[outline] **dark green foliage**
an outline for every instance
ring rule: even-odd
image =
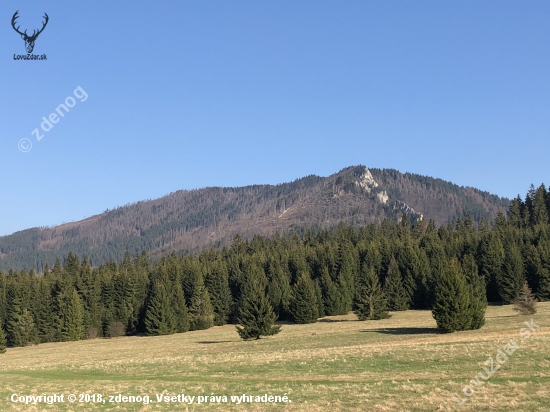
[[[181,285],[179,279],[176,279],[172,284],[171,306],[173,310],[174,316],[174,332],[179,333],[187,332],[190,328],[190,318],[188,309],[186,305],[185,299]]]
[[[470,329],[472,324],[471,301],[471,292],[464,275],[456,259],[452,259],[447,269],[438,279],[435,290],[435,299],[432,311],[433,316],[436,321],[438,328],[445,333]]]
[[[398,265],[394,257],[392,257],[389,265],[384,287],[384,292],[388,301],[388,309],[392,311],[403,311],[408,309],[409,297],[404,287],[401,273],[400,273]]]
[[[237,320],[240,326],[236,326],[237,331],[243,340],[258,339],[262,336],[269,336],[274,335],[280,332],[280,325],[273,325],[277,318],[267,297],[259,279],[254,277],[249,277],[243,288],[240,301]]]
[[[322,291],[319,280],[315,280],[314,283],[315,292],[316,296],[316,300],[318,309],[318,318],[324,317],[325,315]]]
[[[498,292],[505,304],[510,304],[516,300],[520,293],[525,280],[524,270],[522,256],[518,247],[511,242],[507,242],[505,249],[505,255],[500,276],[497,283],[498,285]]]
[[[12,346],[26,346],[31,340],[32,342],[35,333],[34,326],[34,321],[31,314],[27,309],[23,307],[23,303],[20,293],[15,286],[10,284],[7,290],[7,306],[6,323],[7,341]]]
[[[24,308],[17,316],[13,316],[8,322],[8,339],[12,346],[25,346],[31,343],[37,343],[38,337],[33,318],[31,312]]]
[[[355,293],[355,287],[357,275],[357,269],[354,261],[352,249],[353,247],[350,242],[342,239],[338,247],[337,266],[337,279],[336,284],[342,295],[342,302],[341,313],[346,314],[350,312],[352,308],[353,300]]]
[[[214,312],[214,325],[218,326],[225,325],[229,320],[232,304],[232,299],[227,268],[223,262],[217,262],[212,265],[212,270],[205,276],[205,283],[210,297]]]
[[[320,280],[320,284],[324,307],[324,314],[327,316],[346,314],[346,310],[349,305],[344,300],[345,295],[342,290],[338,285],[334,283],[328,272],[328,268],[324,267]]]
[[[268,297],[273,307],[276,314],[280,317],[288,315],[291,297],[291,289],[289,276],[286,275],[280,263],[276,260],[269,262],[267,273],[268,281]]]
[[[535,282],[537,287],[536,290],[536,295],[540,301],[546,301],[550,300],[550,241],[547,239],[542,239],[539,243],[537,248],[540,259],[540,269],[537,274]]]
[[[65,316],[61,333],[62,341],[72,341],[84,339],[84,311],[82,303],[77,291],[73,289],[68,306],[64,314]]]
[[[0,354],[4,354],[6,351],[7,340],[6,337],[3,327],[3,326],[0,325]]]
[[[417,283],[417,277],[422,276],[416,273],[419,265],[417,254],[413,246],[408,234],[406,235],[404,244],[400,245],[396,254],[397,258],[398,267],[403,279],[403,284],[407,297],[407,307],[411,307],[413,303],[413,298],[416,292]]]
[[[501,273],[504,260],[504,249],[501,241],[498,235],[493,232],[487,232],[482,238],[479,249],[478,256],[478,263],[480,272],[484,278],[487,285],[487,292],[488,300],[494,302],[499,301],[502,299],[499,293],[498,280]]]
[[[300,324],[315,323],[319,316],[317,298],[313,282],[307,273],[302,273],[293,289],[293,297],[291,305],[291,311],[293,315],[294,322]]]
[[[470,329],[480,329],[485,323],[485,313],[487,306],[487,301],[485,280],[479,273],[477,264],[473,255],[468,254],[463,257],[462,269],[466,277],[470,290],[470,308],[471,322]]]
[[[151,296],[147,306],[147,310],[145,316],[145,325],[147,335],[153,336],[170,334],[174,332],[175,315],[171,306],[171,300],[166,288],[165,282],[161,279],[155,279],[153,282]]]
[[[211,328],[214,324],[214,312],[208,291],[205,286],[202,276],[200,274],[195,285],[193,293],[190,302],[189,312],[190,318],[190,330],[201,330]]]
[[[390,316],[387,312],[387,301],[380,284],[378,276],[375,272],[373,267],[368,266],[364,264],[361,270],[361,274],[358,288],[356,294],[354,313],[358,316],[359,320],[376,320],[389,318]]]

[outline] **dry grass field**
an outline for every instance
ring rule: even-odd
[[[389,320],[358,322],[353,316],[325,318],[312,325],[284,325],[280,334],[266,339],[248,342],[241,341],[232,325],[162,337],[132,337],[46,344],[31,347],[10,349],[0,357],[0,410],[118,410],[261,411],[265,410],[318,411],[550,411],[550,303],[544,303],[532,318],[540,326],[527,341],[520,343],[519,331],[531,317],[517,316],[510,306],[488,307],[486,325],[481,330],[439,335],[430,311],[411,311],[395,313]],[[461,390],[485,367],[484,363],[490,356],[495,357],[511,338],[516,338],[519,347],[481,387],[473,386],[474,394],[467,398]],[[51,393],[64,394],[65,403],[28,405],[10,402],[11,394],[38,395]],[[289,403],[231,403],[230,395],[288,395]],[[157,403],[155,395],[163,393],[196,396],[194,403]],[[67,396],[71,394],[102,394],[106,403],[68,403]],[[150,395],[151,403],[111,403],[109,395]],[[228,403],[210,403],[211,394],[228,397]],[[452,398],[452,394],[468,400],[460,407]],[[197,405],[198,396],[208,396],[209,402]]]

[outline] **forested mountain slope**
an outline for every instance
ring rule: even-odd
[[[352,166],[328,177],[311,175],[292,182],[275,185],[257,185],[235,188],[214,187],[188,191],[182,190],[155,200],[143,201],[117,208],[81,221],[69,223],[50,228],[33,228],[0,238],[0,268],[33,268],[40,272],[47,261],[51,266],[57,257],[63,260],[70,250],[81,256],[88,256],[91,265],[98,265],[108,260],[121,260],[126,250],[134,255],[144,250],[155,256],[168,251],[199,251],[212,246],[217,247],[229,244],[234,235],[238,233],[246,238],[257,234],[264,235],[307,227],[317,229],[334,227],[341,221],[354,225],[382,222],[384,218],[399,219],[404,211],[413,219],[434,219],[438,226],[470,213],[475,223],[484,218],[491,222],[499,210],[507,211],[510,201],[473,188],[464,188],[442,180],[388,169],[368,169],[364,166]]]

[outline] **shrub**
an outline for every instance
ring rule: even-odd
[[[518,312],[521,315],[535,314],[537,310],[536,308],[537,300],[535,296],[529,287],[527,282],[524,282],[522,289],[519,296],[514,303],[514,310]]]
[[[107,333],[108,337],[113,338],[122,336],[126,335],[126,328],[122,322],[116,321],[111,323],[110,323],[107,329]]]
[[[98,329],[94,327],[89,327],[86,329],[85,336],[86,334],[86,339],[96,339],[98,336]]]

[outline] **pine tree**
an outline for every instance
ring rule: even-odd
[[[303,272],[293,289],[293,297],[291,305],[291,311],[294,321],[299,324],[315,323],[319,317],[317,299],[313,282],[307,273]]]
[[[62,340],[65,341],[72,341],[84,339],[84,311],[82,303],[77,291],[73,289],[69,303],[65,313],[65,318],[63,324],[63,328],[61,332]]]
[[[269,336],[274,335],[280,332],[280,325],[273,325],[277,318],[267,297],[264,290],[260,284],[260,282],[257,278],[249,277],[243,288],[239,305],[237,320],[241,326],[236,326],[237,331],[243,340],[258,339],[262,336]]]
[[[211,303],[209,294],[206,288],[201,274],[199,273],[190,302],[189,312],[190,316],[190,330],[201,330],[211,328],[214,324],[214,311]]]
[[[378,276],[373,267],[367,267],[365,263],[361,269],[361,278],[356,295],[355,308],[354,312],[361,321],[366,320],[376,320],[389,318],[390,316],[387,312],[387,302],[381,287]]]
[[[516,300],[520,293],[525,280],[524,270],[522,257],[519,248],[510,241],[506,244],[505,251],[505,255],[502,267],[502,271],[500,275],[497,279],[498,290],[503,302],[509,304]]]
[[[451,260],[448,268],[437,281],[435,292],[435,300],[432,310],[432,314],[440,330],[445,333],[470,329],[472,322],[471,304],[470,300],[471,292],[465,278],[457,261],[453,258]]]
[[[2,325],[0,325],[0,354],[4,354],[6,352],[6,348],[7,342],[6,336]]]
[[[407,303],[409,298],[403,284],[403,280],[396,261],[394,257],[392,257],[388,269],[387,276],[385,280],[384,291],[388,301],[388,309],[392,311],[403,311],[408,309]]]

